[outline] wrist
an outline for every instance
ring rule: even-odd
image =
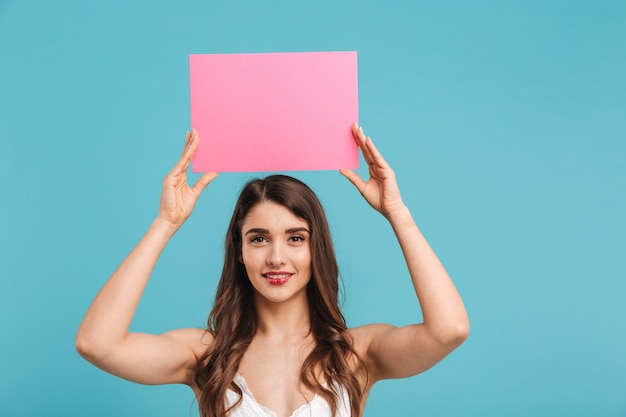
[[[163,235],[169,239],[174,235],[181,225],[173,223],[165,218],[159,215],[157,215],[150,228],[156,232]]]
[[[393,210],[388,212],[385,216],[392,225],[393,226],[400,226],[405,225],[408,223],[414,223],[412,215],[410,211],[406,205],[403,204]]]

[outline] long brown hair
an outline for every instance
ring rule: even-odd
[[[214,342],[200,361],[196,372],[195,381],[201,391],[199,405],[201,417],[227,417],[226,392],[229,388],[241,396],[241,390],[233,381],[242,358],[257,331],[257,320],[252,287],[243,264],[239,260],[242,248],[241,227],[246,216],[253,207],[262,201],[270,201],[285,207],[298,217],[308,222],[310,233],[311,266],[312,276],[307,286],[307,293],[312,334],[315,340],[315,347],[305,360],[301,369],[300,380],[303,385],[323,397],[329,404],[334,415],[338,407],[339,387],[345,387],[349,396],[352,416],[360,416],[363,390],[350,366],[350,360],[361,362],[353,349],[344,318],[339,307],[338,268],[326,216],[318,199],[308,186],[295,178],[282,175],[274,175],[248,182],[239,196],[226,234],[224,264],[213,307],[208,319],[208,330],[214,335]],[[322,372],[325,384],[321,384],[316,376],[318,369]]]

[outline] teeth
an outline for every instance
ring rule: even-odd
[[[275,274],[270,275],[266,274],[265,276],[268,278],[273,279],[285,279],[289,277],[290,275],[291,274],[277,275],[273,275]]]

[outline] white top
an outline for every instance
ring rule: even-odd
[[[239,406],[231,411],[229,417],[277,417],[273,411],[257,402],[242,375],[237,374],[234,379],[235,384],[242,390],[242,401]],[[324,398],[316,394],[311,401],[301,406],[292,413],[290,417],[332,417],[330,407]],[[338,407],[336,417],[350,417],[350,402],[346,389],[340,389],[341,397],[337,404]],[[239,399],[239,395],[231,390],[227,390],[227,407],[231,406]]]

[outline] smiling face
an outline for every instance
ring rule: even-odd
[[[296,216],[284,206],[268,201],[262,201],[253,207],[244,219],[241,230],[241,260],[245,267],[249,279],[254,289],[255,299],[259,302],[281,303],[294,300],[306,302],[306,287],[311,277],[310,227],[306,221]]]

